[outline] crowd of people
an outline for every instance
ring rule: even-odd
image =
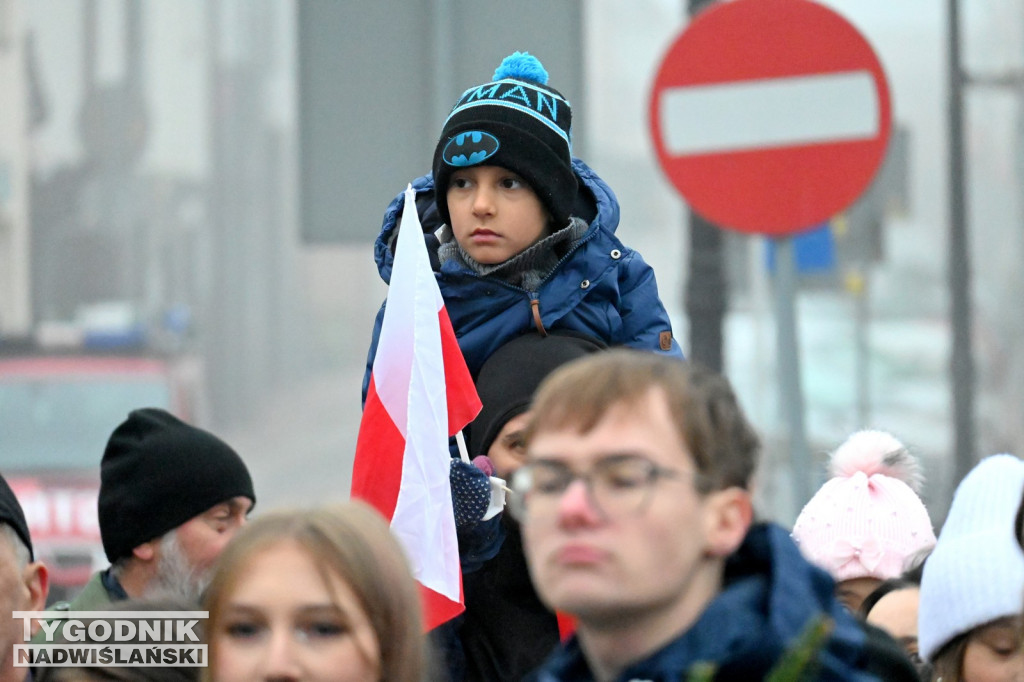
[[[751,490],[762,447],[726,377],[682,358],[649,265],[614,236],[619,211],[613,192],[571,152],[571,108],[534,57],[518,52],[501,63],[492,81],[466,90],[443,125],[430,174],[414,182],[421,224],[440,288],[483,406],[466,431],[470,462],[453,446],[449,477],[462,574],[464,613],[425,632],[422,597],[403,548],[378,510],[356,499],[303,509],[256,510],[256,488],[242,456],[220,438],[159,409],[141,406],[114,428],[100,460],[99,523],[108,562],[72,601],[47,606],[48,569],[35,558],[23,509],[0,477],[0,598],[9,612],[49,610],[28,628],[37,642],[50,623],[88,613],[207,611],[201,634],[209,655],[203,666],[122,667],[95,663],[57,667],[16,665],[13,648],[27,637],[20,619],[0,631],[0,680],[332,680],[359,682],[814,680],[905,682],[1024,682],[1020,615],[1024,606],[1024,461],[1009,453],[984,457],[960,483],[938,537],[921,496],[921,468],[914,453],[891,433],[870,429],[851,434],[829,455],[829,478],[806,504],[791,529],[757,516]],[[402,203],[389,206],[375,251],[383,278],[389,279]],[[382,306],[369,351],[365,396],[384,312]],[[507,492],[507,505],[494,514],[494,480]]]
[[[210,654],[205,667],[15,667],[13,645],[23,640],[20,620],[6,628],[0,680],[427,680],[871,680],[1015,682],[1024,678],[1020,620],[1024,599],[1024,461],[1008,453],[985,457],[960,484],[937,540],[917,492],[921,482],[916,458],[892,434],[876,431],[855,432],[830,456],[832,476],[808,502],[791,530],[756,517],[750,487],[761,445],[725,377],[674,357],[584,342],[576,335],[517,338],[480,377],[486,407],[474,423],[487,435],[473,441],[512,487],[497,553],[463,563],[466,613],[438,628],[424,633],[420,596],[406,556],[381,513],[361,501],[250,514],[256,497],[244,460],[219,438],[151,407],[135,410],[114,430],[101,460],[101,533],[111,566],[97,573],[77,599],[49,606],[50,612],[208,611],[202,632]],[[23,510],[11,489],[0,478],[0,581],[9,611],[42,611],[47,603],[47,568],[35,558]],[[510,371],[535,352],[552,351],[533,377]]]

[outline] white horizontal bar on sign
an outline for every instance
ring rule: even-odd
[[[873,76],[868,70],[672,88],[665,89],[660,101],[660,119],[666,151],[672,156],[762,149],[804,144],[874,138],[879,132],[879,104]]]

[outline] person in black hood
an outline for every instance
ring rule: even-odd
[[[518,523],[506,513],[497,520],[502,538],[496,554],[489,552],[469,558],[463,553],[463,584],[466,612],[448,628],[448,641],[439,645],[445,650],[451,680],[498,682],[520,680],[549,654],[569,625],[541,603],[532,584],[524,558]],[[469,452],[474,456],[474,467],[453,458],[453,466],[469,471],[479,468],[507,480],[523,462],[522,426],[529,419],[532,394],[547,375],[565,363],[606,348],[602,341],[576,332],[555,329],[546,336],[531,332],[518,337],[498,349],[482,366],[475,383],[483,408],[467,430]],[[459,500],[459,485],[454,483],[456,518],[479,519],[484,503],[470,514],[465,499]],[[459,526],[460,548],[473,546],[472,533],[484,524],[470,521]],[[471,473],[462,478],[468,483]]]

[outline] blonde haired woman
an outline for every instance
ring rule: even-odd
[[[209,612],[207,631],[210,657],[209,678],[218,682],[267,679],[354,682],[418,682],[424,678],[426,657],[418,592],[405,558],[384,519],[368,505],[354,501],[341,505],[310,510],[273,512],[258,518],[245,527],[221,555],[203,605]]]

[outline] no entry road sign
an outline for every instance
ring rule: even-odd
[[[846,208],[866,189],[884,157],[891,130],[891,104],[886,78],[875,52],[854,26],[834,11],[809,0],[736,0],[717,3],[698,15],[668,49],[654,81],[649,110],[651,130],[658,158],[668,177],[694,210],[716,224],[742,231],[780,236],[815,227]]]

